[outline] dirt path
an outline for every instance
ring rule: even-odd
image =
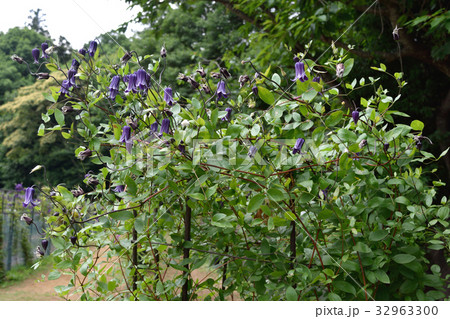
[[[70,279],[69,275],[63,275],[59,278],[55,280],[48,280],[47,277],[52,268],[38,271],[29,278],[15,285],[4,288],[0,288],[0,301],[64,301],[64,299],[57,296],[54,287],[61,285],[67,285]],[[40,276],[43,274],[47,275],[45,279]]]

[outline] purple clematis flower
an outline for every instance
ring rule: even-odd
[[[77,86],[75,80],[75,75],[77,74],[77,70],[73,69],[75,68],[70,68],[68,72],[68,80],[71,88],[72,86],[76,88]]]
[[[118,95],[119,89],[120,77],[121,76],[117,75],[112,78],[109,88],[109,97],[111,100],[115,100],[117,93]]]
[[[25,208],[30,204],[34,207],[35,205],[36,207],[37,203],[33,202],[33,199],[35,191],[33,187],[27,187],[25,191],[25,196],[23,204],[23,208],[24,206]]]
[[[84,56],[84,54],[85,56],[87,52],[86,49],[82,48],[78,50],[79,53]]]
[[[156,133],[158,130],[158,124],[157,122],[153,122],[155,123],[151,124],[150,129],[153,133]]]
[[[15,190],[18,191],[22,191],[24,190],[23,185],[22,183],[19,183],[15,185]]]
[[[301,153],[301,149],[305,141],[303,138],[298,138],[295,145],[293,149],[293,154],[300,153]]]
[[[33,50],[32,48],[32,56],[34,60],[34,63],[37,64],[39,63],[39,58],[40,52],[38,48],[34,48]]]
[[[134,74],[130,74],[127,79],[128,81],[128,85],[126,91],[125,89],[125,93],[134,92],[132,93],[137,93],[136,84],[137,77],[136,74],[132,73]]]
[[[48,59],[49,57],[47,53],[45,52],[48,48],[49,47],[47,43],[45,42],[41,44],[42,54],[41,58],[43,58]]]
[[[119,141],[126,144],[126,148],[129,154],[130,153],[131,153],[132,144],[131,133],[131,127],[129,126],[124,126],[123,128],[122,135]]]
[[[144,70],[142,69],[140,69],[135,72],[136,76],[136,82],[135,84],[137,88],[141,90],[145,90],[148,89],[148,83],[150,79],[150,77],[148,73]]]
[[[160,132],[160,136],[164,135],[162,134],[164,133],[169,134],[169,132],[170,120],[166,118],[162,120]]]
[[[70,81],[66,79],[62,81],[61,88],[58,92],[59,94],[60,92],[63,98],[65,94],[69,95],[69,90],[71,86]]]
[[[172,89],[170,87],[166,87],[168,88],[164,89],[164,101],[168,104],[166,105],[173,106],[175,103],[173,96]]]
[[[227,108],[224,110],[228,113],[222,118],[220,119],[223,121],[230,121],[231,117],[232,110],[231,108]]]
[[[248,154],[247,155],[251,158],[253,158],[255,155],[257,151],[257,147],[253,145],[249,148]]]
[[[97,49],[98,43],[95,41],[91,41],[88,50],[89,55],[92,57],[94,56]]]
[[[256,85],[252,87],[252,91],[255,96],[258,96],[258,89]]]
[[[217,93],[218,99],[223,98],[221,97],[228,98],[228,93],[227,95],[225,87],[225,83],[224,81],[220,81],[218,84],[217,89]]]
[[[125,188],[124,185],[120,185],[116,186],[113,190],[115,192],[119,193],[124,192]]]
[[[355,110],[355,111],[352,112],[352,117],[355,124],[357,124],[357,123],[359,119],[359,112]]]
[[[301,80],[299,81],[304,82],[308,80],[308,78],[306,75],[304,67],[304,63],[299,61],[295,63],[295,78],[291,81]]]

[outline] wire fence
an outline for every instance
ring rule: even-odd
[[[23,207],[24,191],[20,189],[18,190],[6,190],[0,189],[0,272],[9,271],[12,267],[20,265],[30,265],[36,257],[35,254],[36,247],[40,245],[43,238],[37,231],[37,229],[45,229],[45,221],[41,214],[30,205],[27,208]],[[33,221],[37,228],[32,225],[28,225],[21,217],[25,212]],[[50,207],[42,207],[41,211],[52,209]],[[50,246],[46,249],[50,252]]]

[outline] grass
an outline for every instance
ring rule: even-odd
[[[0,283],[0,288],[4,288],[12,286],[25,280],[29,278],[37,272],[39,271],[42,272],[42,269],[47,269],[51,267],[52,263],[52,258],[49,256],[43,258],[42,262],[38,270],[31,268],[31,265],[22,265],[13,267],[7,272],[6,272],[5,276]]]

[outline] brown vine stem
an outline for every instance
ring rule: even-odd
[[[361,269],[363,282],[364,286],[365,300],[368,301],[367,291],[366,288],[366,284],[365,275],[361,259],[360,255],[358,251],[356,251],[357,253],[359,264]],[[354,245],[356,245],[356,243],[353,234],[350,232],[351,237]]]

